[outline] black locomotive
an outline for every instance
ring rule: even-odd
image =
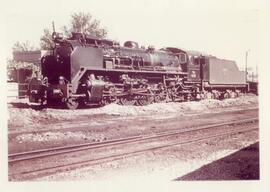
[[[183,101],[201,99],[207,97],[215,98],[219,99],[224,98],[234,97],[247,90],[247,85],[245,73],[240,71],[234,61],[225,60],[196,52],[188,51],[179,48],[169,47],[158,50],[151,46],[147,48],[140,47],[136,42],[126,41],[122,47],[117,42],[105,39],[101,39],[91,36],[73,32],[71,38],[64,38],[58,33],[53,32],[53,39],[56,47],[41,58],[41,68],[43,79],[41,80],[34,78],[30,81],[29,85],[30,101],[50,104],[63,103],[70,109],[75,109],[81,104],[94,103],[105,104],[113,102],[117,102],[124,105],[146,105],[153,102],[172,101]]]

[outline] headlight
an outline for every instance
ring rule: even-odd
[[[63,39],[63,34],[62,33],[58,33],[54,32],[52,35],[53,39]]]

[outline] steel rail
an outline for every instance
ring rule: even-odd
[[[195,131],[197,131],[223,126],[229,126],[239,124],[247,123],[251,122],[258,121],[258,118],[251,118],[253,119],[248,119],[228,122],[202,126],[197,127],[193,128],[183,128],[182,130],[164,131],[166,132],[155,133],[154,135],[144,136],[136,136],[118,139],[111,140],[100,142],[96,142],[86,143],[75,145],[61,147],[57,147],[45,149],[31,151],[16,153],[8,155],[8,163],[12,163],[16,162],[39,158],[56,155],[74,152],[85,150],[94,149],[103,147],[116,145],[125,144],[141,141],[158,138],[163,137],[179,134],[187,133]]]

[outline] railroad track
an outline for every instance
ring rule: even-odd
[[[185,134],[196,134],[200,133],[198,137],[192,138],[181,139],[174,142],[166,142],[162,144],[152,145],[134,150],[130,150],[113,154],[97,156],[93,158],[85,160],[54,165],[29,170],[10,171],[9,177],[17,179],[26,178],[33,178],[38,175],[46,175],[60,171],[63,171],[100,163],[117,160],[122,158],[139,154],[144,152],[166,148],[178,145],[182,145],[201,141],[242,132],[246,132],[258,129],[258,125],[253,126],[253,124],[258,122],[258,118],[251,119],[246,119],[242,120],[197,127],[187,128],[176,130],[156,133],[151,135],[143,136],[137,136],[106,141],[94,143],[87,143],[76,145],[37,150],[18,153],[10,154],[8,157],[8,161],[10,169],[11,170],[14,165],[19,164],[25,165],[25,163],[30,162],[43,160],[47,158],[55,158],[60,155],[69,155],[78,152],[97,150],[106,151],[107,148],[118,147],[132,145],[141,143],[154,142],[158,139],[173,137],[180,137]],[[207,132],[213,132],[213,130],[220,130],[215,133],[207,134]],[[251,127],[246,128],[247,125],[252,125]],[[236,128],[238,126],[241,128]]]

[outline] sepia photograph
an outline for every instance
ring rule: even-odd
[[[202,1],[172,0],[103,1],[91,0],[63,1],[21,1],[14,0],[5,2],[7,10],[3,11],[4,41],[3,76],[6,86],[5,99],[6,117],[6,129],[0,133],[7,139],[0,142],[6,147],[6,154],[1,154],[6,173],[2,173],[9,187],[20,184],[45,184],[49,187],[54,182],[68,183],[72,182],[133,183],[135,188],[140,183],[156,187],[162,183],[199,185],[212,183],[214,187],[219,183],[226,186],[225,182],[234,181],[246,186],[252,191],[258,191],[251,186],[261,181],[261,161],[259,114],[261,103],[260,95],[261,53],[260,37],[262,6],[261,1],[220,1],[206,0]],[[145,187],[142,191],[153,191]],[[28,189],[24,186],[21,191]]]

